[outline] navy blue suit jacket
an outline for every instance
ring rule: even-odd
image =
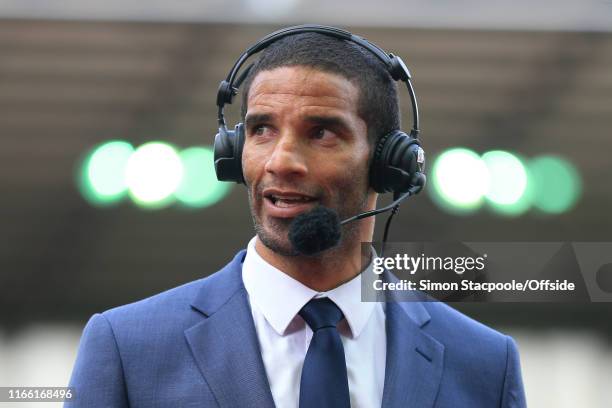
[[[217,273],[138,302],[93,315],[84,330],[70,384],[75,390],[77,400],[66,407],[252,407],[273,408],[274,404],[260,352],[246,290],[242,282],[241,272],[245,251],[241,251],[230,263]],[[433,302],[390,303],[386,304],[387,357],[382,407],[445,407],[460,408],[525,407],[525,402],[517,349],[512,339],[468,318],[443,303]]]

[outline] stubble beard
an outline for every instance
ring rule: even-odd
[[[286,219],[267,217],[267,221],[265,225],[257,211],[255,200],[252,196],[252,189],[248,187],[248,197],[251,214],[255,231],[259,239],[268,248],[272,251],[284,257],[295,257],[304,256],[295,249],[289,240],[288,235],[293,219]],[[367,187],[362,194],[351,196],[350,202],[340,199],[350,195],[340,193],[337,197],[337,201],[334,206],[329,208],[337,212],[340,220],[343,220],[364,211],[367,204],[368,192]],[[336,246],[325,251],[309,256],[311,258],[328,256],[340,252],[352,243],[357,242],[360,238],[359,226],[358,222],[351,222],[341,227],[341,236],[340,240]],[[341,191],[343,192],[354,191],[350,187]],[[263,201],[259,207],[263,210]]]

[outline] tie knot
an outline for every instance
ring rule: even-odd
[[[300,311],[299,314],[306,322],[313,332],[326,327],[336,327],[339,321],[343,318],[343,314],[339,307],[332,301],[328,298],[311,299]]]

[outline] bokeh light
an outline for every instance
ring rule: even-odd
[[[123,199],[126,195],[127,187],[124,176],[127,163],[134,150],[133,146],[128,142],[120,140],[111,140],[96,147],[85,157],[80,168],[79,185],[82,195],[92,204],[98,206],[106,206],[117,203]]]
[[[210,206],[216,203],[226,196],[231,188],[231,184],[226,182],[221,182],[217,180],[214,168],[213,156],[213,152],[210,148],[202,147],[193,147],[183,150],[180,154],[184,169],[182,181],[175,194],[176,198],[183,204],[188,207],[195,208],[200,208]]]
[[[125,175],[126,184],[130,195],[136,204],[145,208],[159,208],[167,206],[174,200],[174,194],[181,182],[183,175],[183,167],[180,157],[174,148],[167,143],[159,142],[150,142],[141,146],[132,154],[127,163]]]
[[[529,162],[529,169],[533,182],[533,205],[544,213],[555,214],[559,214],[567,211],[575,205],[581,193],[581,180],[577,171],[574,166],[564,159],[553,155],[546,155],[535,158]]]
[[[506,151],[498,150],[493,150],[483,154],[482,159],[486,165],[490,176],[489,190],[485,195],[490,208],[503,215],[516,216],[528,210],[531,204],[531,194],[532,190],[528,171],[522,160],[516,155]]]
[[[489,188],[490,181],[487,166],[475,152],[465,148],[452,148],[439,155],[432,166],[432,179],[433,189],[430,189],[435,202],[451,212],[460,213],[468,213],[477,209],[482,205],[483,199]]]

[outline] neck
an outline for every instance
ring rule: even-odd
[[[321,292],[327,291],[337,287],[351,280],[361,272],[362,266],[368,263],[370,258],[370,252],[362,254],[361,242],[370,242],[373,236],[374,224],[374,217],[355,222],[359,223],[356,233],[341,241],[339,245],[316,256],[284,256],[276,253],[264,245],[258,237],[255,246],[258,254],[271,265],[285,273],[311,289]]]

